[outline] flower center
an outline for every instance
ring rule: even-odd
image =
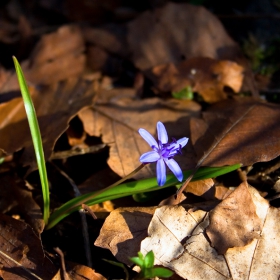
[[[162,144],[159,140],[158,144],[159,142],[159,148],[158,148],[154,146],[152,147],[162,158],[169,159],[173,158],[176,155],[180,153],[181,154],[182,154],[181,149],[182,148],[180,144],[178,144],[176,140],[173,138],[171,143]]]

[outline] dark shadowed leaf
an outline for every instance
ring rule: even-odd
[[[2,214],[0,214],[0,250],[19,263],[24,267],[43,279],[52,279],[52,278],[56,272],[56,268],[48,258],[44,254],[42,247],[41,241],[27,224]],[[4,280],[8,280],[33,279],[33,277],[15,264],[15,263],[5,257],[1,254],[0,260],[1,264],[1,271],[0,273]]]
[[[138,69],[147,70],[154,66],[170,62],[177,63],[185,59],[193,57],[201,56],[219,59],[230,59],[234,60],[240,53],[238,45],[230,38],[219,20],[202,6],[195,6],[184,3],[175,3],[169,2],[168,4],[153,11],[149,11],[145,12],[128,24],[128,44],[132,54],[132,60]]]
[[[244,165],[251,165],[257,162],[263,162],[268,161],[276,157],[280,154],[280,129],[279,125],[280,115],[280,106],[248,98],[242,98],[235,100],[229,100],[220,102],[213,106],[207,111],[203,113],[202,119],[191,119],[191,137],[194,148],[197,154],[199,165],[210,166],[215,166],[230,165],[234,163],[241,163]]]

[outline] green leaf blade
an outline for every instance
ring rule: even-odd
[[[31,133],[33,143],[37,162],[40,177],[42,188],[43,197],[44,205],[44,212],[43,216],[45,224],[48,224],[50,203],[49,192],[49,187],[47,175],[44,155],[42,142],[41,135],[37,118],[35,110],[28,88],[24,75],[19,63],[14,56],[13,59],[20,88],[23,99],[24,104]]]
[[[162,187],[158,186],[156,178],[151,178],[133,182],[125,183],[117,186],[111,189],[106,189],[102,192],[95,196],[95,193],[89,193],[75,198],[69,201],[54,211],[54,213],[50,216],[49,223],[46,229],[49,229],[56,225],[60,221],[66,217],[71,213],[80,209],[81,204],[83,203],[88,205],[92,205],[106,201],[128,196],[139,193],[155,191],[172,186],[178,183],[177,178],[173,175],[167,175],[166,184]],[[221,167],[207,167],[201,168],[197,171],[192,180],[193,181],[216,177],[230,172],[235,170],[241,167],[241,163],[229,166]],[[182,173],[184,174],[184,180],[193,172],[191,171],[186,171]]]

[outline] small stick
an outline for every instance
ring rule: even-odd
[[[60,248],[57,247],[53,249],[55,250],[53,251],[57,252],[60,257],[61,263],[61,267],[63,280],[70,280],[66,271],[65,261],[64,259],[64,255]]]
[[[25,271],[34,277],[39,280],[44,280],[38,276],[30,271],[30,270],[21,265],[20,263],[13,259],[2,251],[0,249],[0,254],[11,261],[15,264],[20,267]]]
[[[88,211],[91,215],[93,218],[93,219],[97,219],[97,216],[95,214],[88,205],[84,204],[82,204],[82,209]]]
[[[79,211],[81,218],[82,226],[82,230],[84,242],[84,246],[85,254],[87,262],[87,266],[92,268],[93,265],[92,260],[90,246],[88,230],[88,225],[86,219],[86,215],[83,209],[80,209]],[[74,192],[76,197],[80,195],[81,195],[79,190],[73,179],[69,177],[66,173],[59,168],[53,163],[52,163],[55,168],[66,178],[67,178],[69,182],[73,188]]]
[[[190,175],[183,184],[177,191],[174,197],[175,197],[176,201],[181,201],[181,196],[183,192],[187,186],[188,184],[192,179],[199,167],[200,166],[196,166],[196,167]]]

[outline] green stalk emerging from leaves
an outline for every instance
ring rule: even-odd
[[[82,203],[89,205],[93,205],[99,203],[140,193],[146,192],[157,191],[163,188],[166,188],[178,184],[178,181],[176,177],[170,174],[166,178],[166,182],[163,187],[159,187],[156,178],[152,178],[125,183],[121,184],[120,181],[106,188],[99,191],[88,193],[70,200],[61,206],[52,213],[49,220],[49,223],[45,229],[49,229],[56,225],[57,223],[75,211],[80,210]],[[195,174],[192,179],[192,181],[205,179],[212,178],[228,173],[241,167],[241,163],[229,166],[221,167],[204,167],[199,169]],[[124,181],[127,179],[134,174],[144,166],[141,165],[126,177],[120,180]],[[188,178],[193,171],[183,171],[184,178]]]
[[[43,218],[46,225],[48,224],[50,203],[49,192],[49,187],[47,175],[44,155],[42,141],[40,131],[36,114],[34,106],[25,80],[24,75],[20,66],[16,58],[14,56],[13,59],[20,88],[27,116],[32,138],[33,143],[40,177],[42,188],[44,207]]]

